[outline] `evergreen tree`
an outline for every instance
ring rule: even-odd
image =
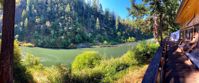
[[[89,2],[85,3],[85,1],[79,0],[44,0],[46,1],[38,0],[27,0],[26,4],[27,4],[25,9],[23,9],[23,12],[21,18],[21,22],[15,24],[17,25],[16,32],[17,30],[16,35],[19,35],[19,41],[24,41],[33,43],[35,46],[53,48],[70,48],[81,43],[89,43],[93,44],[102,43],[106,40],[108,42],[116,42],[120,43],[123,42],[122,40],[135,36],[134,32],[128,31],[129,29],[133,27],[128,23],[132,23],[130,22],[121,22],[117,20],[116,16],[113,12],[112,14],[107,8],[104,12],[100,3],[99,5],[99,0],[92,1],[92,5],[89,5]],[[117,35],[118,32],[122,33],[120,34],[122,35]],[[136,37],[134,38],[138,38],[137,41],[140,38]],[[138,34],[142,35],[139,32]],[[114,39],[117,38],[119,39]]]
[[[67,4],[66,9],[66,11],[67,13],[71,11],[70,4]]]
[[[98,29],[100,29],[100,25],[99,18],[97,18],[96,21],[96,29],[100,30]]]
[[[174,23],[175,17],[177,13],[177,10],[179,6],[179,0],[145,0],[138,4],[139,3],[135,3],[135,0],[132,0],[132,4],[131,8],[128,9],[130,14],[131,14],[134,20],[134,26],[142,27],[140,28],[142,29],[147,29],[145,30],[143,31],[150,31],[148,29],[152,30],[152,28],[154,21],[152,20],[155,15],[158,17],[157,22],[159,26],[158,30],[159,38],[163,39],[162,38],[162,32],[164,36],[171,32],[179,29],[179,27],[178,25]]]

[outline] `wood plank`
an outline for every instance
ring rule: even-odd
[[[173,51],[170,51],[170,53],[168,53],[168,57],[166,62],[164,72],[165,72],[164,74],[165,80],[164,78],[164,83],[199,83],[199,70],[195,68],[195,67],[191,62],[187,61],[188,57],[185,55],[181,53],[179,53],[173,54]],[[169,48],[169,49],[173,49],[171,48],[173,47]]]
[[[144,77],[142,81],[142,83],[156,83],[157,75],[158,75],[158,71],[160,64],[160,62],[162,54],[163,48],[161,47],[159,47],[156,53],[155,54],[155,55],[150,63],[148,68],[146,72],[145,73]]]

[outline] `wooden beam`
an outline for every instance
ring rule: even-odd
[[[177,14],[175,22],[181,25],[181,28],[185,28],[189,26],[188,23],[189,25],[190,21],[192,24],[196,24],[193,22],[191,22],[193,20],[196,14],[197,16],[198,12],[198,6],[197,5],[199,1],[197,0],[184,0],[179,9]]]

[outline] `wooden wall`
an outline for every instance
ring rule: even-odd
[[[198,24],[199,24],[199,0],[184,0],[179,9],[178,13],[176,17],[176,23],[178,23],[181,27],[181,29],[185,29],[195,25]]]

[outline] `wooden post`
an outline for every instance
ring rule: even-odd
[[[4,0],[3,9],[3,19],[2,36],[1,48],[0,63],[0,83],[13,83],[13,59],[14,51],[13,53],[14,49],[14,32],[15,16],[15,0]]]

